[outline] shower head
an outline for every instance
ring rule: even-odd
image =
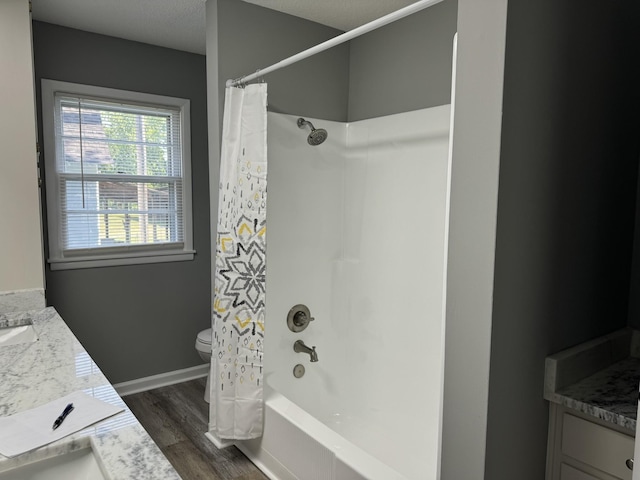
[[[316,129],[311,122],[307,121],[303,118],[298,118],[297,122],[298,128],[304,128],[305,125],[309,125],[311,129],[311,133],[308,135],[307,140],[309,145],[316,146],[321,144],[327,139],[328,135],[327,131],[324,129]]]

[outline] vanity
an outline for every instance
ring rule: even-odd
[[[0,331],[15,331],[17,339],[0,342],[0,418],[43,405],[77,391],[81,391],[92,397],[122,408],[122,412],[94,424],[76,433],[26,453],[10,458],[0,455],[0,479],[15,478],[12,474],[30,472],[25,478],[63,478],[71,480],[74,471],[80,469],[87,478],[103,478],[112,480],[149,479],[176,480],[180,477],[61,318],[53,307],[42,309],[0,314]]]
[[[632,480],[635,436],[638,404],[638,388],[640,381],[640,332],[625,329],[546,357],[545,365],[545,381],[544,398],[549,401],[550,408],[546,480]]]

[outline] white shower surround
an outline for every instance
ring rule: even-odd
[[[306,144],[307,131],[296,127],[297,116],[268,113],[268,161],[267,330],[265,346],[265,431],[262,439],[236,443],[272,479],[361,479],[437,479],[442,409],[445,245],[447,223],[448,153],[450,105],[350,123],[342,123],[308,118],[316,127],[328,129],[329,139],[317,148]],[[288,330],[285,319],[290,308],[299,302],[307,305],[315,319],[305,331],[296,334]],[[298,338],[317,347],[319,363],[310,363],[308,355],[293,352],[293,344]],[[306,367],[305,377],[296,380],[291,371],[298,362]]]

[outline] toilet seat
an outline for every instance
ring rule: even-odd
[[[212,347],[211,342],[212,344],[212,329],[208,328],[198,333],[195,343],[195,347],[197,351],[201,352],[209,356],[211,355]]]
[[[208,328],[198,333],[197,338],[198,342],[206,344],[211,345],[212,341],[212,328]]]

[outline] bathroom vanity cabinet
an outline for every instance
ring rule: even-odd
[[[547,475],[547,480],[632,480],[632,460],[634,453],[634,432],[625,429],[571,409],[555,404],[551,404],[550,414]]]
[[[633,472],[634,445],[638,404],[638,385],[640,381],[640,333],[629,329],[625,329],[546,357],[544,398],[549,400],[550,411],[547,456],[546,480],[632,480]]]

